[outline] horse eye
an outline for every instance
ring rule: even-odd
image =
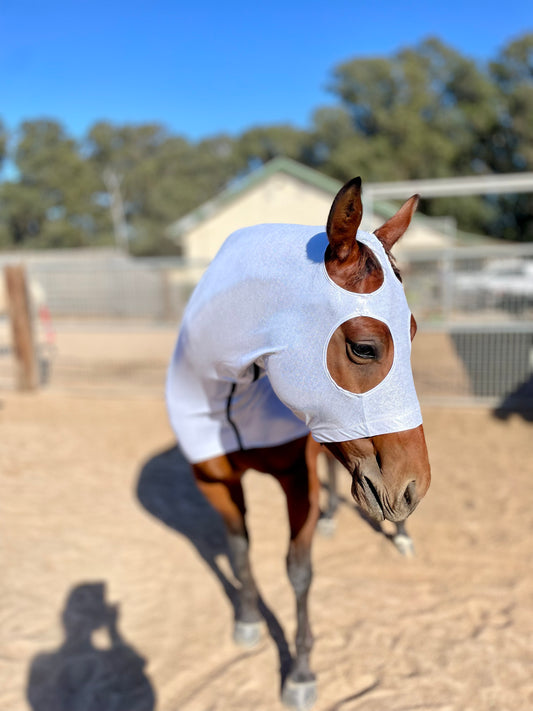
[[[352,354],[357,358],[368,360],[374,359],[378,356],[376,350],[372,345],[364,343],[358,343],[348,342],[349,348]]]

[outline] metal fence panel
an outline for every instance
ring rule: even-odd
[[[490,404],[499,407],[500,411],[518,409],[533,410],[533,245],[499,245],[449,249],[437,253],[415,254],[404,260],[403,271],[407,295],[420,327],[418,339],[435,340],[437,334],[441,334],[438,346],[421,345],[427,360],[425,364],[414,358],[415,379],[418,370],[417,386],[421,396],[436,403]]]

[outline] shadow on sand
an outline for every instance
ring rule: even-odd
[[[227,557],[231,564],[224,526],[219,514],[213,509],[197,488],[190,466],[179,449],[173,447],[147,460],[140,473],[137,490],[138,499],[148,512],[174,530],[189,539],[220,583],[233,608],[235,619],[238,611],[238,590],[226,576],[217,563],[217,557],[223,555]],[[268,630],[278,649],[281,681],[282,687],[291,667],[292,659],[284,632],[277,619],[261,598],[259,604],[260,611],[266,623]]]
[[[144,670],[146,662],[121,636],[118,625],[119,606],[108,604],[105,599],[105,583],[99,582],[78,584],[69,593],[62,616],[65,638],[61,646],[55,651],[37,655],[32,661],[28,677],[27,699],[32,711],[153,711],[155,707],[155,695],[151,684]],[[99,630],[104,632],[104,643],[96,646],[93,634]]]
[[[505,420],[512,415],[516,414],[523,418],[526,422],[533,422],[533,373],[529,378],[505,398],[501,403],[493,412],[494,416],[501,420]]]

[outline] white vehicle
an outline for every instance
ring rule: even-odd
[[[528,307],[533,305],[533,259],[513,259],[496,259],[489,262],[480,271],[464,272],[457,274],[455,278],[455,287],[458,305],[466,309],[497,308],[515,313],[519,313]]]

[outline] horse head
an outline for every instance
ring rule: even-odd
[[[358,241],[358,230],[362,219],[361,180],[357,177],[342,188],[333,202],[327,224],[328,245],[325,256],[326,271],[330,279],[342,290],[362,295],[361,313],[346,320],[335,328],[327,345],[326,362],[330,377],[339,389],[360,398],[369,421],[369,436],[339,441],[322,441],[353,476],[352,493],[357,503],[376,520],[403,521],[414,509],[429,487],[430,469],[424,433],[421,420],[402,420],[401,416],[407,400],[413,401],[414,388],[409,358],[410,344],[416,333],[416,323],[408,308],[399,273],[389,251],[407,229],[418,204],[418,196],[411,197],[394,216],[373,233],[383,248],[381,261],[374,245]],[[381,388],[381,401],[364,405],[366,396]],[[378,423],[380,413],[371,410],[380,407],[379,402],[385,402],[389,413]],[[382,317],[383,306],[375,305],[378,294],[389,305]],[[389,293],[382,293],[387,279],[389,283]],[[403,370],[394,366],[401,357]],[[406,422],[417,426],[404,427]],[[383,264],[383,254],[388,263]]]

